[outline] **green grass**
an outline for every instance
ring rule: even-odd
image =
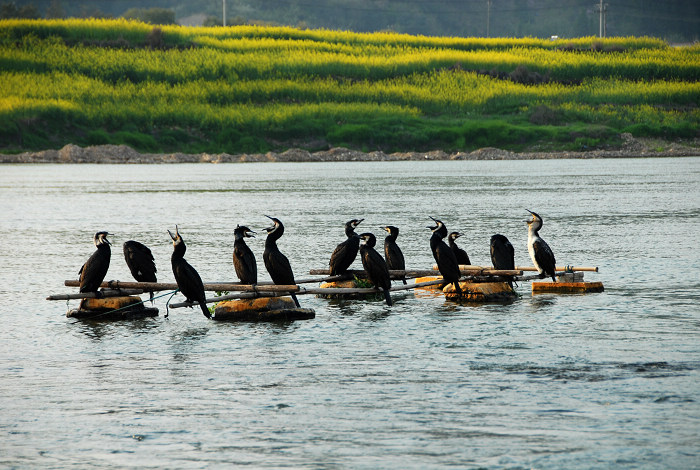
[[[621,131],[637,136],[693,139],[700,128],[700,46],[674,49],[653,38],[585,38],[555,41],[526,39],[433,38],[385,33],[369,34],[273,27],[191,28],[172,26],[157,28],[141,23],[118,20],[0,20],[0,151],[7,153],[60,147],[71,142],[79,145],[126,144],[146,153],[159,151],[251,153],[320,144],[370,150],[398,151],[442,149],[449,152],[489,146],[518,150],[546,146],[553,149],[587,149],[618,145]]]

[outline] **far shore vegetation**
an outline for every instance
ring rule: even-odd
[[[622,132],[642,137],[692,141],[700,136],[700,46],[672,47],[662,40],[647,37],[544,39],[430,37],[392,33],[359,33],[271,26],[195,27],[150,24],[120,19],[0,20],[0,153],[15,153],[76,145],[126,144],[142,152],[258,153],[295,147],[311,150],[340,146],[367,151],[468,151],[487,146],[517,151],[585,150],[620,146]]]

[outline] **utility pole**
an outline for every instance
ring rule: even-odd
[[[601,0],[597,8],[599,11],[599,37],[606,37],[606,13],[608,4],[603,2],[603,0]]]
[[[223,0],[223,27],[226,27],[226,0]]]
[[[487,0],[487,18],[486,33],[486,37],[490,37],[490,14],[491,4],[491,0]]]

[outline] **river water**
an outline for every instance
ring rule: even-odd
[[[665,159],[352,163],[112,165],[9,165],[0,167],[0,297],[3,327],[0,331],[0,466],[22,468],[202,468],[234,465],[261,468],[700,468],[700,158]],[[408,268],[428,268],[433,262],[429,247],[430,214],[465,234],[460,240],[475,264],[490,264],[488,242],[492,233],[505,233],[516,248],[516,265],[528,265],[526,208],[537,212],[545,219],[541,235],[551,245],[559,264],[600,266],[600,273],[586,273],[586,279],[604,282],[604,294],[532,296],[528,282],[518,285],[519,299],[508,305],[465,305],[434,297],[396,292],[392,308],[379,301],[339,301],[300,296],[302,306],[316,310],[315,320],[276,324],[228,324],[209,321],[197,310],[178,309],[164,319],[165,297],[155,300],[162,316],[131,322],[80,322],[64,316],[78,302],[46,302],[46,295],[76,291],[65,287],[93,251],[92,236],[98,229],[112,232],[112,261],[107,279],[132,280],[121,255],[121,243],[134,238],[152,247],[162,282],[174,282],[169,261],[172,245],[167,231],[177,224],[188,246],[186,257],[206,282],[236,280],[231,261],[234,226],[245,223],[259,234],[249,244],[257,256],[262,280],[269,279],[262,263],[266,214],[280,218],[287,228],[279,244],[299,277],[307,277],[310,269],[327,267],[330,252],[343,238],[343,222],[352,218],[366,218],[360,228],[383,238],[382,224],[397,225]]]

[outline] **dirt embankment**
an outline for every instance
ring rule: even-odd
[[[443,151],[387,153],[376,151],[368,153],[339,147],[317,152],[311,152],[299,149],[291,149],[281,153],[270,152],[263,154],[188,154],[182,153],[154,154],[140,153],[130,147],[123,145],[109,145],[86,147],[84,148],[70,144],[59,150],[48,150],[37,152],[28,152],[14,155],[0,154],[0,163],[105,163],[130,164],[181,163],[273,162],[322,162],[345,161],[406,161],[429,160],[520,160],[524,159],[609,158],[694,156],[700,156],[700,142],[668,142],[645,139],[636,139],[628,134],[623,135],[624,144],[620,149],[606,150],[547,152],[526,152],[518,153],[495,148],[484,148],[469,152],[460,152],[449,154]]]

